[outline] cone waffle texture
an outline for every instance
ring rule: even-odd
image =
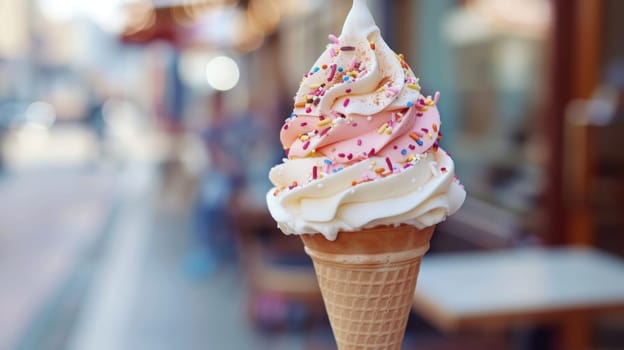
[[[357,232],[344,232],[339,234],[337,241],[328,241],[321,235],[302,235],[306,251],[313,260],[316,273],[334,335],[340,350],[360,349],[364,350],[381,349],[400,349],[402,342],[412,302],[422,256],[428,250],[430,237],[435,227],[419,230],[411,226],[404,225],[397,227],[380,227]]]

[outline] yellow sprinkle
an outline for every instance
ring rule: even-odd
[[[301,141],[307,141],[310,137],[308,135],[304,134],[299,137]]]
[[[430,139],[432,139],[432,134],[431,133],[427,133],[427,137]]]
[[[327,126],[328,125],[332,123],[332,120],[328,118],[318,122],[317,125],[319,127]]]
[[[318,84],[312,84],[311,86],[310,84],[310,89],[317,89],[322,85]]]
[[[428,105],[426,106],[430,106],[434,105],[434,101],[432,100],[431,96],[427,96],[427,97],[425,101],[425,103]]]
[[[385,133],[388,135],[390,135],[392,133],[393,129],[392,127],[388,127],[385,129]]]
[[[388,126],[387,122],[386,124],[385,122],[377,131],[378,134],[382,134],[386,129]]]
[[[410,84],[406,84],[407,87],[411,89],[417,90],[417,91],[421,89],[418,85],[409,83]]]

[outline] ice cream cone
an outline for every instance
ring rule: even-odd
[[[336,241],[328,241],[322,234],[301,235],[306,252],[312,259],[330,322],[339,350],[358,349],[378,350],[385,349],[400,349],[404,335],[422,257],[429,247],[429,242],[435,226],[420,230],[410,225],[402,225],[397,227],[385,226],[354,232],[340,232]]]

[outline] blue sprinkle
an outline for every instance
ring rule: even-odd
[[[419,139],[417,140],[416,141],[419,146],[422,146],[423,144],[422,140]]]
[[[351,78],[350,77],[345,75],[344,77],[343,75],[343,81],[347,81]]]
[[[337,171],[341,171],[345,168],[341,167],[336,170]]]
[[[332,172],[332,173],[336,173],[337,171],[337,169],[333,169]]]
[[[407,150],[406,149],[402,149],[401,152],[402,155],[406,155],[407,154]]]
[[[296,117],[295,113],[291,113],[290,118],[292,119],[296,118]]]
[[[337,71],[338,69],[338,72],[343,72],[344,68],[343,70],[343,67],[338,67]]]
[[[411,108],[413,106],[413,102],[409,101],[408,101],[406,105],[407,105],[408,108]]]
[[[330,165],[332,164],[332,161],[328,159],[325,159],[324,162],[325,164]]]
[[[313,72],[318,72],[320,69],[318,66],[313,68]]]

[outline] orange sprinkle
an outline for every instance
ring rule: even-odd
[[[374,50],[375,50],[376,46],[375,47],[375,42],[371,41],[369,43],[371,49]]]
[[[306,102],[302,101],[300,102],[298,102],[294,104],[295,109],[296,108],[300,108],[305,107]]]
[[[410,138],[411,138],[416,141],[417,141],[421,138],[418,135],[412,132],[409,134]]]
[[[383,172],[387,169],[383,168],[379,167],[381,168],[376,168],[375,171],[375,173],[380,174],[385,173]]]
[[[437,124],[433,123],[435,124],[432,124],[432,128],[434,132],[438,132],[438,128]]]
[[[356,181],[352,181],[351,184],[351,186],[353,186],[357,185],[357,182]]]

